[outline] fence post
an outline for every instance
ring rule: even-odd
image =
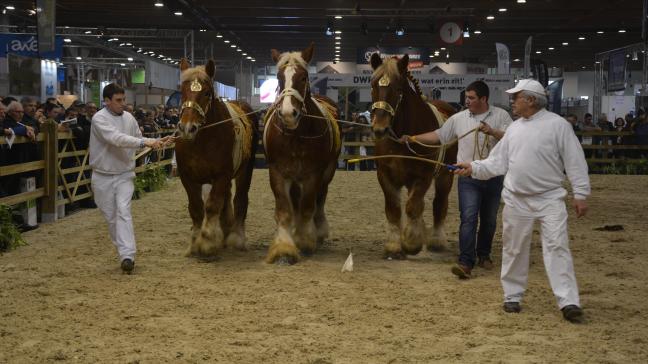
[[[45,136],[44,155],[45,164],[44,181],[45,196],[42,198],[41,207],[42,214],[41,218],[43,222],[53,222],[57,220],[57,208],[56,204],[57,196],[57,170],[58,152],[57,123],[50,118],[43,126]]]

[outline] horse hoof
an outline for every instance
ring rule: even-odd
[[[296,261],[293,257],[285,256],[280,256],[275,262],[276,265],[281,266],[288,266],[292,265],[296,263]]]

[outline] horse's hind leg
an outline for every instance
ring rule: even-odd
[[[337,159],[328,169],[321,187],[316,200],[316,208],[314,217],[314,221],[316,230],[316,241],[318,246],[321,246],[329,236],[329,227],[324,208],[328,191],[328,187],[334,175],[337,164]]]
[[[226,245],[241,250],[246,250],[245,220],[246,218],[249,201],[249,196],[248,196],[252,178],[253,168],[253,161],[248,161],[246,166],[240,168],[245,168],[242,173],[235,179],[236,189],[234,199],[234,219],[232,227],[229,234],[226,239]]]
[[[428,246],[428,250],[435,251],[440,251],[445,249],[447,242],[447,238],[444,229],[445,221],[447,214],[449,195],[452,188],[454,175],[442,169],[435,179],[435,196],[433,202],[433,211],[434,223],[430,243]]]
[[[411,255],[415,255],[419,253],[424,245],[427,238],[425,224],[422,216],[424,209],[424,197],[432,180],[426,179],[416,179],[408,189],[409,197],[406,206],[406,214],[408,218],[403,231],[402,248],[404,253]]]
[[[318,191],[321,184],[321,176],[312,176],[302,183],[301,194],[301,201],[299,210],[296,214],[295,238],[295,242],[302,254],[307,256],[313,254],[317,246],[317,241],[316,230],[314,220]]]
[[[225,201],[224,197],[230,194],[231,182],[228,178],[219,178],[213,181],[211,190],[205,204],[205,214],[202,223],[200,234],[196,239],[195,244],[197,247],[199,255],[207,257],[215,256],[218,251],[222,249],[223,241],[223,232],[220,223],[220,216]]]
[[[190,216],[192,220],[192,232],[190,240],[189,248],[185,254],[187,256],[195,255],[199,254],[198,247],[196,244],[196,240],[200,233],[200,229],[204,214],[204,204],[201,192],[201,185],[182,178],[181,176],[182,183],[188,196],[188,207]]]
[[[297,262],[299,258],[299,253],[292,236],[291,232],[293,225],[293,209],[290,194],[292,182],[283,178],[283,176],[271,165],[269,170],[271,187],[275,197],[275,217],[278,227],[277,234],[270,247],[266,260],[267,263],[275,263],[273,262],[293,264]]]
[[[402,250],[401,243],[401,213],[402,215],[400,196],[400,187],[395,186],[389,179],[384,172],[379,169],[378,172],[378,177],[385,199],[385,212],[388,224],[387,229],[388,238],[385,246],[384,257],[387,259],[404,259],[405,257]]]

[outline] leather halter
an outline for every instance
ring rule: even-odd
[[[286,88],[281,91],[277,97],[274,104],[275,108],[279,108],[280,105],[283,101],[284,97],[291,96],[297,99],[302,105],[301,110],[304,115],[308,113],[307,110],[305,99],[304,99],[309,89],[309,81],[307,81],[304,86],[303,94],[296,89],[292,88]],[[281,118],[281,113],[278,113],[279,117]]]
[[[371,113],[376,109],[380,109],[385,111],[391,115],[393,120],[403,98],[403,93],[401,93],[398,100],[395,108],[390,105],[387,101],[378,101],[373,103],[371,107]],[[378,83],[380,87],[386,87],[390,85],[390,80],[387,75],[380,78]]]
[[[201,107],[199,103],[190,100],[183,102],[180,111],[180,115],[182,115],[183,111],[188,108],[196,111],[201,117],[203,121],[206,119],[206,115],[213,100],[213,94],[210,96],[205,108]],[[202,90],[201,84],[195,78],[191,84],[190,89],[194,92],[198,92]]]

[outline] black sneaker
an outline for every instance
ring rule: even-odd
[[[504,302],[503,306],[503,310],[508,313],[518,313],[521,311],[521,307],[519,302],[512,302],[508,301],[510,302]]]
[[[132,259],[126,258],[121,263],[121,268],[123,272],[130,275],[134,269],[134,263]]]
[[[572,323],[580,324],[584,322],[584,314],[583,310],[579,307],[575,305],[568,305],[561,309],[564,319]]]

